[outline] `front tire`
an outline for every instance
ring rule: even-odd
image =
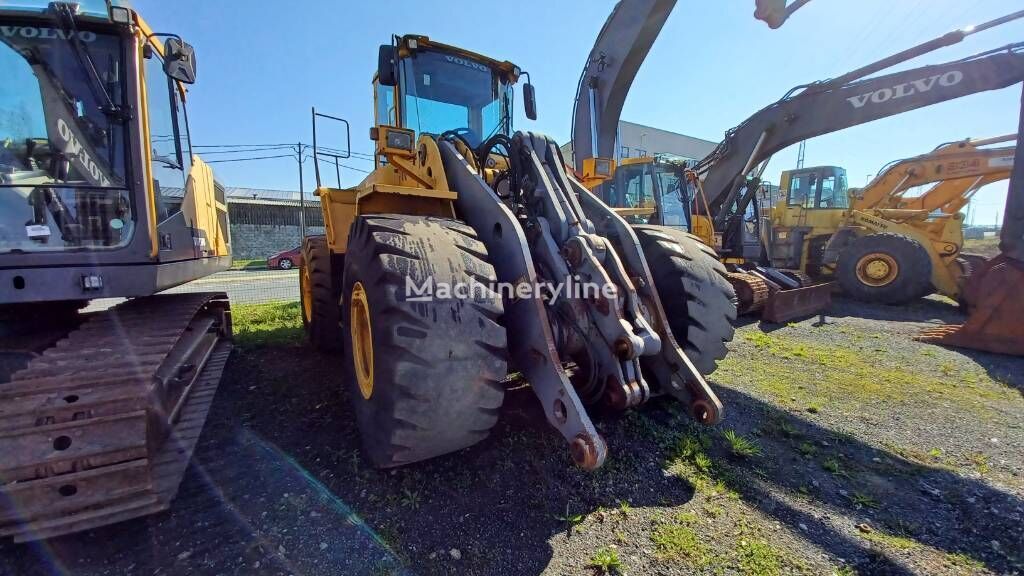
[[[717,367],[717,362],[727,355],[726,343],[732,340],[735,329],[733,324],[737,314],[736,294],[728,278],[726,269],[712,249],[696,237],[681,230],[663,226],[643,225],[634,227],[650,269],[673,335],[696,368],[704,375],[710,375]]]
[[[333,270],[331,254],[325,236],[310,236],[303,239],[302,253],[304,263],[299,272],[300,294],[300,305],[305,333],[315,349],[325,352],[339,350],[342,343],[342,334],[340,324],[341,313],[339,300],[341,293],[340,270]]]
[[[931,278],[932,266],[927,250],[918,242],[908,237],[896,234],[873,234],[858,238],[841,252],[838,260],[836,275],[841,288],[844,293],[858,300],[888,304],[905,304],[932,292]]]
[[[344,273],[345,379],[353,402],[365,455],[377,467],[399,466],[462,449],[483,440],[495,424],[504,398],[503,380],[507,372],[506,332],[500,321],[503,310],[501,297],[489,289],[477,289],[464,299],[440,298],[440,285],[485,286],[495,282],[494,268],[488,263],[486,250],[471,228],[455,220],[403,215],[375,215],[358,217],[351,228]],[[432,278],[438,296],[428,300],[409,299],[408,281],[418,287]]]
[[[278,264],[279,269],[286,270],[290,270],[293,266],[293,262],[288,258],[282,258]]]

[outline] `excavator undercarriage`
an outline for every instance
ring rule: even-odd
[[[32,359],[0,386],[0,473],[0,535],[23,541],[66,534],[167,509],[175,494],[205,420],[230,349],[231,321],[225,294],[217,293],[152,296],[134,300],[94,314],[41,352],[19,351]]]

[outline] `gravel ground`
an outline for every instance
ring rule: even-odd
[[[786,325],[745,324],[737,333],[730,354],[712,379],[726,406],[726,422],[713,429],[697,428],[671,401],[655,401],[640,411],[598,421],[612,453],[605,467],[592,474],[573,469],[563,441],[546,425],[528,389],[510,391],[498,428],[486,442],[456,454],[394,471],[374,471],[361,460],[352,414],[339,377],[339,360],[314,353],[301,344],[241,347],[233,354],[197,453],[171,512],[34,545],[0,544],[0,574],[535,574],[594,574],[606,569],[629,574],[1024,574],[1024,360],[948,350],[911,341],[912,334],[928,324],[960,319],[956,307],[937,297],[903,308],[861,305],[839,300],[829,316]]]

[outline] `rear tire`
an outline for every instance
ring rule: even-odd
[[[711,374],[717,367],[717,362],[727,354],[725,343],[732,340],[737,312],[736,293],[728,280],[727,271],[713,250],[695,236],[674,228],[650,225],[634,226],[639,239],[673,334],[689,359],[703,375]]]
[[[304,263],[299,273],[300,291],[300,308],[307,337],[314,348],[320,351],[335,351],[341,349],[342,339],[342,331],[340,325],[341,314],[340,309],[341,281],[335,275],[340,276],[342,270],[332,270],[331,261],[331,253],[324,236],[310,236],[303,239],[302,251]]]
[[[896,234],[873,234],[856,239],[840,253],[837,265],[837,279],[844,293],[858,300],[888,304],[903,304],[917,299],[933,291],[931,283],[931,261],[925,248],[918,242],[908,237]]]
[[[486,249],[469,226],[453,220],[405,215],[377,215],[357,217],[351,228],[344,277],[345,374],[361,434],[362,445],[367,458],[377,467],[399,466],[462,449],[485,439],[495,424],[505,395],[502,381],[507,373],[505,328],[499,323],[503,310],[501,296],[489,290],[476,291],[467,299],[439,298],[418,301],[406,299],[407,279],[418,286],[432,278],[435,289],[443,284],[489,285],[496,281],[493,267],[488,263]]]

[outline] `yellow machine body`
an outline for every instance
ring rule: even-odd
[[[828,277],[835,272],[835,259],[826,257],[824,252],[829,240],[840,231],[858,237],[880,233],[895,234],[914,240],[925,249],[931,262],[931,284],[937,292],[953,298],[959,298],[966,269],[958,259],[963,246],[963,216],[960,211],[979,188],[987,184],[1008,178],[1013,165],[1014,147],[980,148],[985,145],[1005,141],[1014,137],[1002,137],[983,140],[967,140],[941,146],[931,153],[892,163],[863,189],[845,189],[845,170],[831,165],[782,172],[780,180],[781,199],[771,209],[771,240],[768,253],[773,265],[798,268],[813,276]],[[905,196],[914,187],[935,184],[923,193],[912,197]]]

